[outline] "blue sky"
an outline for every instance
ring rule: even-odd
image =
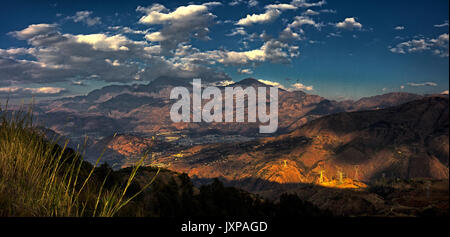
[[[0,18],[0,96],[47,98],[83,94],[108,84],[146,83],[160,76],[192,78],[199,77],[207,81],[240,80],[247,77],[261,79],[290,90],[299,90],[333,99],[353,99],[396,91],[419,93],[440,93],[449,89],[448,0],[426,1],[364,1],[336,0],[250,1],[236,0],[231,1],[18,1],[2,3]]]

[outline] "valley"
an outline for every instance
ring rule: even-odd
[[[333,101],[317,96],[298,91],[293,92],[279,89],[279,128],[276,134],[258,134],[258,123],[173,123],[168,117],[171,101],[164,99],[170,88],[181,84],[165,84],[163,78],[146,86],[109,87],[94,91],[83,97],[68,98],[40,105],[43,116],[39,117],[53,132],[53,136],[62,135],[71,140],[71,144],[84,144],[85,159],[93,164],[101,156],[101,163],[106,162],[114,169],[126,168],[134,165],[142,156],[146,155],[145,165],[187,174],[196,186],[210,184],[216,177],[226,185],[236,187],[269,199],[278,199],[282,193],[294,193],[320,207],[326,200],[346,197],[370,204],[373,215],[389,215],[385,209],[396,205],[407,216],[422,211],[428,204],[417,209],[402,206],[396,201],[389,201],[372,190],[381,183],[386,184],[395,196],[403,192],[416,192],[429,182],[448,181],[449,133],[448,95],[435,95],[423,96],[405,93],[394,93],[365,98],[355,101]],[[252,78],[238,82],[233,86],[267,86]],[[347,208],[369,213],[361,202],[359,207],[346,207],[348,212],[336,215],[354,215]],[[405,191],[398,183],[409,181],[416,186]],[[335,205],[327,209],[337,210]],[[334,197],[324,198],[330,195],[338,195]],[[397,187],[393,192],[391,186]]]

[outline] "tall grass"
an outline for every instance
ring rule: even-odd
[[[23,110],[8,112],[7,104],[4,110],[0,107],[0,216],[47,216],[56,217],[61,216],[70,217],[91,216],[110,217],[114,216],[128,203],[145,189],[154,181],[159,170],[149,183],[144,186],[139,192],[128,198],[127,191],[136,176],[138,170],[143,164],[146,156],[142,156],[133,169],[125,184],[121,186],[116,186],[111,189],[104,188],[107,177],[98,185],[92,179],[93,173],[101,158],[101,155],[94,166],[84,162],[81,155],[77,152],[68,152],[66,141],[64,146],[59,146],[56,141],[50,142],[44,138],[43,133],[33,125],[33,118],[31,109],[25,112]]]

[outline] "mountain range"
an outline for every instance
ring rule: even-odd
[[[172,155],[161,158],[158,162],[171,163],[171,169],[187,173],[192,177],[203,179],[217,177],[251,191],[271,190],[274,184],[288,184],[305,183],[326,184],[341,179],[368,183],[383,179],[407,179],[421,177],[436,179],[448,179],[449,134],[448,97],[435,97],[427,97],[400,105],[384,109],[365,111],[337,113],[319,118],[287,134],[240,143],[216,144],[195,146],[182,151],[183,159],[174,159]]]
[[[84,96],[79,96],[44,102],[38,105],[40,118],[43,126],[47,127],[64,136],[78,137],[86,135],[97,138],[109,136],[115,133],[129,133],[150,134],[175,131],[190,134],[191,136],[209,134],[238,134],[248,136],[259,136],[258,123],[173,123],[170,118],[170,108],[175,101],[169,99],[171,89],[177,86],[183,86],[187,88],[193,87],[186,79],[161,77],[145,85],[114,85],[95,90]],[[329,100],[317,95],[311,95],[301,91],[290,91],[279,89],[279,128],[277,134],[290,132],[316,118],[326,115],[339,112],[378,109],[396,105],[420,98],[423,96],[407,93],[391,93],[373,97],[363,98],[357,101],[339,101]],[[248,78],[228,86],[240,86],[244,89],[248,86],[258,87],[267,85],[253,78]],[[218,87],[223,90],[224,86]]]
[[[62,136],[70,139],[69,147],[86,143],[86,160],[93,162],[103,153],[102,160],[116,169],[131,166],[144,154],[149,154],[146,165],[157,166],[188,175],[196,185],[207,184],[217,178],[227,185],[236,187],[271,198],[277,199],[281,193],[294,192],[310,202],[341,215],[339,206],[346,204],[345,212],[353,213],[354,208],[365,213],[378,213],[397,205],[400,210],[418,200],[410,200],[384,207],[383,198],[398,200],[403,192],[413,192],[404,188],[410,184],[394,183],[390,186],[400,187],[392,197],[382,197],[371,192],[351,191],[376,185],[387,180],[402,182],[418,178],[437,180],[449,180],[449,132],[448,95],[421,95],[399,92],[368,97],[357,100],[336,101],[298,91],[290,91],[279,88],[279,127],[277,132],[268,136],[258,135],[258,123],[173,123],[169,116],[170,107],[175,102],[168,99],[172,88],[179,86],[192,88],[191,84],[183,79],[159,78],[145,85],[114,85],[95,90],[86,95],[44,102],[37,106],[38,118],[48,137]],[[254,87],[269,86],[255,79],[248,78],[227,86]],[[420,181],[412,183],[419,186],[412,190],[421,189],[429,183]],[[436,183],[440,196],[447,191],[441,189],[442,183]],[[344,203],[329,200],[353,199]],[[218,86],[223,91],[225,86]]]
[[[264,138],[258,134],[258,123],[173,123],[168,112],[174,102],[168,99],[172,88],[179,86],[193,88],[185,79],[159,78],[146,85],[114,85],[95,90],[86,95],[46,102],[39,105],[41,123],[52,131],[71,139],[72,144],[82,144],[85,135],[90,136],[87,140],[88,160],[95,161],[105,149],[103,160],[116,167],[127,167],[144,153],[151,152],[152,158],[149,164],[163,166],[180,172],[184,172],[199,180],[219,177],[233,184],[241,179],[249,191],[266,189],[264,182],[285,183],[317,183],[320,177],[322,182],[335,180],[340,177],[369,182],[383,177],[398,178],[425,177],[436,178],[448,178],[448,95],[426,96],[399,92],[364,98],[356,101],[336,101],[298,91],[279,90],[279,128],[276,134]],[[254,87],[269,86],[255,79],[248,78],[228,86]]]

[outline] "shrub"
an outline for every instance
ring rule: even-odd
[[[126,183],[122,186],[114,185],[109,188],[105,188],[109,172],[105,175],[100,185],[93,185],[92,175],[101,158],[101,155],[94,166],[84,161],[79,153],[67,148],[67,140],[64,146],[59,146],[56,141],[50,142],[44,138],[44,134],[33,125],[33,118],[31,109],[26,112],[21,111],[8,112],[7,105],[5,110],[0,109],[0,216],[97,216],[112,217],[143,190],[140,190],[130,197],[126,197],[125,194],[130,186],[139,168],[143,163],[145,156],[143,156],[133,169]],[[142,189],[146,188],[153,182],[154,178]]]

